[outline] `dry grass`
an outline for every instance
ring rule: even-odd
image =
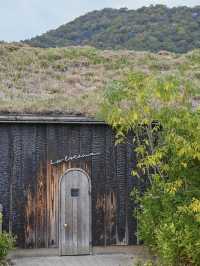
[[[166,52],[162,52],[155,54],[145,52],[123,51],[102,51],[89,47],[77,47],[44,49],[12,44],[0,44],[0,112],[31,113],[48,113],[53,112],[71,114],[83,114],[93,116],[97,113],[103,96],[103,89],[110,81],[122,78],[125,73],[131,71],[143,71],[147,73],[151,72],[157,75],[165,74],[184,75],[195,83],[196,87],[200,85],[200,50],[196,50],[185,55],[178,55]]]

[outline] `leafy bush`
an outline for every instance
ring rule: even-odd
[[[9,251],[9,250],[13,248],[15,243],[15,239],[9,234],[4,232],[0,234],[0,261],[4,259],[7,255]]]
[[[169,266],[200,266],[200,168],[200,109],[197,104],[194,109],[193,103],[198,92],[192,82],[190,82],[182,76],[178,77],[170,76],[156,77],[152,75],[145,75],[142,73],[132,73],[122,81],[115,83],[109,89],[106,94],[102,110],[105,118],[117,131],[118,141],[123,141],[129,131],[133,131],[135,136],[133,140],[137,157],[137,165],[133,172],[133,176],[138,176],[140,183],[147,179],[148,185],[143,195],[140,190],[134,190],[132,193],[138,206],[137,215],[139,232],[138,233],[139,238],[158,256],[158,265]]]
[[[145,262],[143,261],[137,261],[135,265],[138,266],[155,266],[155,263],[151,260],[149,260]]]

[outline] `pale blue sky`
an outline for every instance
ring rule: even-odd
[[[134,9],[152,4],[164,4],[170,6],[181,6],[185,5],[190,6],[200,5],[200,0],[0,0],[0,40],[11,41],[16,41],[35,36],[45,32],[48,30],[56,28],[61,25],[89,11],[101,9],[107,7],[118,8],[123,7],[127,7],[130,9]]]

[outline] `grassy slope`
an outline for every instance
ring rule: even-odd
[[[97,113],[103,94],[103,89],[111,80],[121,78],[125,72],[141,70],[154,73],[158,75],[164,74],[183,75],[194,82],[196,86],[200,86],[200,50],[196,50],[184,55],[178,55],[170,53],[153,54],[145,52],[123,51],[103,51],[88,47],[52,48],[46,49],[10,44],[0,44],[0,112],[33,113],[45,113],[54,112],[72,114],[84,114],[92,116]]]

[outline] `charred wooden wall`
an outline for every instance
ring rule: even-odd
[[[133,146],[129,144],[121,144],[116,147],[114,144],[114,134],[110,128],[105,125],[95,125],[35,124],[0,124],[0,202],[4,207],[4,222],[3,226],[5,230],[13,232],[17,237],[17,242],[20,247],[30,247],[34,248],[45,247],[58,247],[58,181],[66,169],[73,167],[79,167],[86,170],[91,177],[92,187],[92,235],[93,245],[136,244],[136,239],[135,235],[136,229],[136,224],[133,218],[133,214],[134,204],[130,198],[130,191],[137,183],[135,178],[131,176],[131,171],[134,166],[135,159],[133,151]],[[57,166],[49,164],[51,160],[63,159],[67,155],[88,154],[92,152],[95,153],[100,153],[100,155],[67,163],[63,163]]]

